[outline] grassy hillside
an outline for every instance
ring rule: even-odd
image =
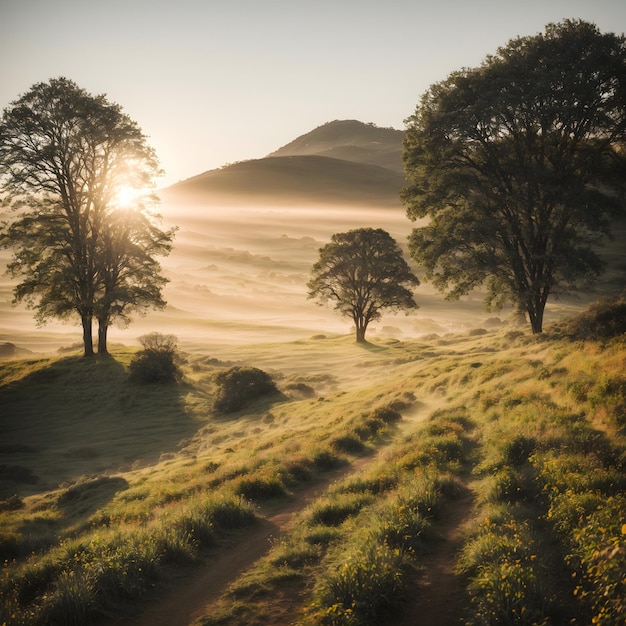
[[[456,530],[462,548],[453,577],[465,591],[453,603],[473,624],[620,623],[624,595],[619,576],[626,564],[624,479],[626,408],[626,346],[623,333],[616,338],[592,339],[593,319],[585,317],[575,330],[556,327],[539,339],[517,331],[481,331],[402,342],[390,339],[358,347],[350,337],[234,347],[227,363],[207,354],[188,355],[182,383],[154,387],[132,385],[126,374],[132,351],[119,348],[112,359],[83,360],[75,357],[10,361],[1,364],[2,500],[0,515],[4,608],[0,623],[90,623],[141,608],[156,584],[177,594],[174,573],[210,568],[228,544],[231,557],[253,529],[261,530],[273,514],[297,502],[301,491],[317,485],[317,495],[304,504],[267,554],[230,580],[230,589],[195,620],[203,624],[377,624],[393,613],[396,625],[416,610],[428,576],[436,576],[432,554],[445,548],[443,529]],[[255,365],[272,374],[280,392],[228,416],[214,411],[216,373],[234,365]],[[193,621],[178,601],[176,624]],[[150,623],[159,624],[159,603]]]

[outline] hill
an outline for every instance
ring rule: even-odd
[[[266,204],[315,204],[390,207],[400,207],[399,193],[404,183],[401,161],[403,131],[382,128],[356,121],[335,121],[324,125],[298,138],[264,158],[239,162],[208,171],[178,183],[161,192],[164,203],[193,202],[247,203]]]
[[[254,201],[259,203],[340,204],[375,206],[400,206],[398,195],[403,183],[403,178],[400,174],[381,167],[321,156],[304,155],[302,156],[268,157],[263,159],[244,161],[206,172],[170,187],[162,195],[164,201],[211,199],[222,202]]]
[[[327,123],[297,138],[268,156],[316,155],[342,159],[360,163],[376,165],[390,169],[400,174],[404,173],[401,159],[404,131],[391,128],[384,128],[354,120],[336,120]]]

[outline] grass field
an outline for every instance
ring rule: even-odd
[[[161,597],[172,597],[224,554],[237,555],[237,547],[290,506],[293,514],[260,556],[231,574],[224,570],[225,591],[192,615],[179,606],[174,624],[404,624],[429,593],[440,604],[434,624],[447,624],[447,609],[466,616],[468,624],[621,624],[624,616],[626,553],[626,438],[626,347],[623,333],[611,338],[580,338],[562,323],[538,338],[518,330],[478,330],[403,340],[381,337],[357,346],[349,335],[188,351],[180,383],[141,386],[128,381],[128,370],[135,348],[115,347],[112,358],[85,360],[74,354],[5,361],[0,364],[0,491],[0,546],[3,562],[1,624],[141,623],[141,615]],[[236,365],[254,366],[271,374],[279,390],[234,414],[215,411],[216,373]],[[448,552],[454,583],[463,594],[433,593],[443,582],[434,565],[453,535],[458,535],[458,550]]]

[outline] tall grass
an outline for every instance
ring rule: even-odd
[[[131,439],[147,438],[151,425],[180,446],[116,474],[87,475],[54,489],[33,487],[19,499],[21,507],[0,510],[0,544],[7,558],[0,587],[5,601],[0,623],[91,623],[144,595],[156,580],[166,580],[170,569],[193,562],[219,545],[222,533],[249,525],[267,508],[273,510],[304,485],[326,480],[358,458],[361,463],[382,443],[388,450],[372,468],[335,484],[298,516],[290,531],[233,586],[207,624],[264,624],[274,598],[291,594],[298,599],[287,619],[312,624],[372,624],[390,618],[415,586],[426,542],[446,515],[445,503],[459,494],[459,483],[470,481],[479,498],[457,568],[468,582],[470,605],[468,625],[566,623],[620,624],[624,614],[624,501],[626,448],[622,421],[624,342],[621,338],[575,343],[564,337],[535,338],[505,333],[400,344],[368,353],[360,368],[380,367],[380,380],[346,392],[327,389],[326,396],[263,402],[232,418],[212,414],[209,381],[219,365],[197,360],[183,383],[153,397],[129,395],[122,378],[132,353],[125,355],[122,365],[109,362],[102,371],[83,372],[74,390],[65,375],[78,367],[77,363],[29,363],[21,371],[9,366],[0,395],[13,407],[42,408],[34,389],[50,402],[61,430],[72,425],[56,403],[64,393],[74,408],[87,400],[94,377],[119,381],[120,393],[92,390],[108,410],[121,406],[133,418]],[[437,409],[424,421],[411,415],[417,398]],[[42,462],[36,452],[15,448],[14,458],[28,468],[28,458]],[[76,455],[76,467],[90,466]]]

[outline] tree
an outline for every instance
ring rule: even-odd
[[[488,307],[501,308],[507,301],[528,315],[534,333],[541,333],[547,297],[574,290],[602,272],[602,263],[594,248],[610,231],[611,220],[624,212],[626,115],[626,48],[624,36],[601,34],[593,24],[570,20],[547,26],[544,34],[512,40],[477,68],[459,70],[424,93],[414,115],[408,118],[403,157],[408,183],[401,193],[410,219],[429,217],[430,221],[413,230],[409,243],[410,254],[426,268],[426,277],[453,300],[486,283]]]
[[[335,301],[334,307],[341,315],[353,319],[356,329],[356,342],[365,342],[365,333],[370,322],[380,319],[382,309],[396,310],[418,308],[408,287],[419,284],[419,280],[411,271],[394,239],[383,229],[361,228],[333,235],[330,242],[319,250],[319,260],[313,265],[311,278],[308,284],[309,298],[316,298],[322,303]]]
[[[137,209],[112,211],[103,230],[101,245],[98,251],[100,282],[94,309],[98,324],[98,353],[107,353],[107,335],[109,326],[115,322],[124,326],[131,322],[130,314],[137,311],[142,311],[149,307],[160,308],[166,305],[162,295],[162,289],[167,282],[155,257],[170,254],[173,229],[165,232],[156,227],[144,213]]]
[[[132,234],[111,224],[112,212],[119,206],[122,193],[131,194],[136,212],[144,216],[155,199],[151,192],[156,176],[160,174],[157,158],[137,124],[103,96],[92,96],[68,79],[58,78],[36,85],[4,111],[0,125],[0,182],[7,202],[14,210],[12,222],[3,226],[1,245],[16,249],[8,271],[23,280],[14,290],[15,301],[25,300],[36,312],[36,318],[41,324],[51,317],[68,318],[77,315],[81,321],[85,356],[93,354],[92,324],[95,314],[106,326],[120,309],[162,304],[160,291],[163,281],[157,263],[141,264],[138,260],[152,253],[162,254],[168,251],[173,232],[162,233],[146,220],[142,222],[143,234],[133,227]],[[112,256],[126,269],[115,277],[111,267]],[[140,299],[135,289],[125,289],[136,281],[145,288]],[[141,267],[144,271],[143,278],[130,280],[130,273]],[[121,261],[118,254],[121,246],[125,251]],[[115,239],[119,236],[130,237],[129,241]],[[162,246],[151,247],[157,239]],[[100,350],[106,352],[106,340]]]

